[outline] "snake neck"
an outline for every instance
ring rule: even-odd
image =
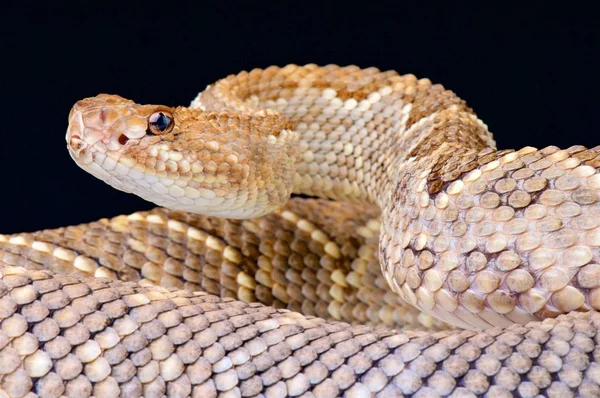
[[[364,126],[369,123],[370,113],[365,112],[348,128],[342,132],[317,130],[312,132],[304,123],[297,124],[300,140],[300,155],[297,159],[294,192],[317,197],[374,205],[385,211],[391,207],[402,202],[406,194],[406,181],[413,179],[425,180],[428,189],[434,192],[460,175],[459,164],[467,156],[494,150],[494,143],[485,125],[473,115],[454,105],[423,118],[413,124],[408,124],[408,116],[412,108],[412,103],[401,105],[391,97],[381,112],[389,116],[378,121],[377,133],[367,134]]]
[[[458,148],[462,151],[479,151],[495,145],[492,136],[463,100],[440,85],[432,85],[428,79],[418,79],[412,75],[401,76],[392,71],[382,72],[374,68],[365,69],[331,66],[320,68],[313,65],[300,66],[290,65],[284,68],[271,67],[265,70],[255,70],[228,77],[210,86],[195,99],[191,106],[207,110],[226,109],[245,112],[269,109],[279,112],[291,121],[299,138],[293,182],[293,193],[310,196],[366,204],[386,209],[394,202],[394,194],[390,195],[403,180],[415,174],[430,173],[436,164]],[[414,162],[425,158],[425,162]]]

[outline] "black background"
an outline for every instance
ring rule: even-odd
[[[113,189],[79,169],[68,156],[64,140],[70,106],[79,99],[102,92],[115,93],[143,103],[186,104],[208,84],[233,72],[274,64],[335,63],[393,69],[444,84],[468,102],[489,126],[501,148],[560,146],[600,144],[598,113],[600,31],[595,12],[562,2],[563,8],[548,9],[549,2],[515,8],[476,8],[452,3],[442,7],[429,1],[415,5],[398,1],[385,3],[361,0],[341,3],[325,2],[315,6],[304,2],[161,2],[158,6],[148,2],[77,2],[6,2],[2,7],[0,29],[1,90],[0,123],[0,233],[20,232],[90,221],[154,206],[148,202]]]

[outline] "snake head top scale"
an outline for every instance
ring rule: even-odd
[[[291,131],[289,121],[278,112],[262,111],[239,113],[213,112],[195,108],[177,107],[173,108],[162,105],[140,105],[116,95],[102,94],[76,102],[71,111],[66,139],[69,153],[80,167],[117,189],[134,194],[162,206],[201,214],[234,218],[247,218],[260,216],[282,206],[288,199],[292,191],[295,134]]]

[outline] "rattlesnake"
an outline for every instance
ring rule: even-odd
[[[30,233],[0,236],[0,396],[231,396],[449,396],[600,396],[600,264],[600,148],[571,147],[498,151],[487,127],[458,96],[429,80],[368,68],[311,65],[261,68],[222,79],[201,92],[188,108],[136,104],[119,96],[103,94],[77,102],[68,117],[67,148],[79,166],[116,188],[133,193],[164,207],[82,225]]]

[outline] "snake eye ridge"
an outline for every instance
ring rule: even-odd
[[[167,112],[163,111],[158,111],[151,114],[148,120],[148,128],[147,132],[151,134],[157,135],[166,134],[172,130],[174,126],[174,120],[171,114]]]

